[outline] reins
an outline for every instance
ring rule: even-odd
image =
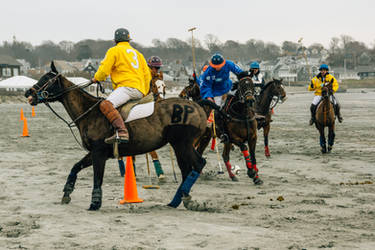
[[[87,110],[70,122],[66,120],[61,116],[50,106],[49,102],[51,99],[55,99],[60,97],[69,92],[76,89],[81,89],[85,88],[89,86],[94,83],[91,80],[84,84],[80,85],[74,85],[65,89],[59,93],[54,95],[51,97],[47,91],[43,91],[43,89],[49,86],[50,82],[52,84],[57,80],[61,85],[59,76],[61,76],[61,74],[56,74],[56,76],[52,78],[43,85],[43,86],[36,90],[38,94],[41,89],[42,91],[40,94],[41,96],[45,101],[44,104],[60,119],[68,126],[74,138],[80,147],[87,151],[87,149],[83,147],[82,143],[80,143],[73,131],[72,128],[76,126],[76,122],[81,119],[95,108],[103,99],[101,98],[93,105]],[[98,86],[96,90],[97,94],[97,97],[99,97],[99,92],[98,94],[99,88],[102,93],[104,93],[104,89],[102,85],[98,82],[97,85]]]

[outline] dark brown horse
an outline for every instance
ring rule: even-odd
[[[270,131],[271,113],[271,109],[275,107],[279,101],[284,102],[286,99],[286,93],[281,80],[274,79],[263,86],[259,96],[256,96],[256,113],[259,115],[264,116],[264,119],[258,120],[258,129],[263,128],[264,143],[265,155],[266,157],[270,157],[269,145],[268,136]]]
[[[331,151],[334,143],[335,135],[335,119],[334,108],[330,98],[333,98],[332,92],[332,88],[331,83],[329,83],[322,87],[322,100],[318,105],[315,117],[316,118],[315,125],[318,130],[320,134],[320,141],[321,151],[323,154]],[[328,150],[327,148],[325,134],[325,127],[328,127]]]
[[[217,126],[218,136],[224,133],[228,135],[227,141],[224,144],[224,149],[222,155],[224,161],[230,178],[234,181],[238,181],[237,177],[231,171],[232,167],[229,161],[230,150],[233,144],[239,147],[244,156],[247,168],[247,173],[249,177],[253,179],[254,184],[259,185],[263,183],[258,174],[258,170],[256,166],[256,161],[255,152],[257,137],[257,122],[255,118],[254,103],[254,98],[253,96],[254,90],[252,81],[250,77],[244,77],[239,81],[238,90],[234,96],[228,96],[227,100],[223,108],[224,112],[228,114],[232,119],[227,119],[215,111],[215,118],[218,122],[220,118],[221,120],[225,120],[221,126]],[[179,96],[183,98],[191,98],[195,101],[200,101],[200,90],[198,84],[193,80],[189,80],[189,85],[183,89]],[[206,133],[201,138],[197,145],[197,151],[202,154],[209,143],[210,140],[213,135],[213,128],[207,128]],[[248,147],[245,145],[247,141]]]
[[[193,143],[205,132],[207,116],[202,107],[194,102],[177,98],[170,98],[155,103],[155,110],[151,116],[125,123],[130,135],[130,141],[126,144],[119,144],[118,150],[120,156],[128,156],[147,153],[159,148],[168,143],[172,145],[180,168],[183,180],[174,198],[169,206],[176,207],[180,204],[183,197],[190,197],[189,192],[205,164],[205,160],[201,156],[193,147]],[[99,109],[100,99],[89,94],[58,73],[52,61],[51,71],[42,76],[40,80],[29,90],[25,94],[32,106],[44,102],[48,107],[50,102],[58,101],[63,105],[79,131],[84,149],[88,149],[88,154],[73,166],[65,184],[62,203],[70,203],[70,194],[73,192],[78,173],[85,168],[93,165],[94,175],[94,183],[90,210],[98,210],[102,203],[102,184],[106,159],[114,157],[113,146],[105,143],[103,139],[113,134],[113,129]]]

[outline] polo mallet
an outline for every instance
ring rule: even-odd
[[[147,169],[149,180],[149,185],[143,185],[142,187],[145,189],[158,189],[161,187],[157,185],[153,185],[152,182],[150,171],[148,156],[148,153],[146,153],[146,157]]]
[[[219,152],[218,149],[219,143],[216,143],[215,148],[216,146],[216,153],[219,166],[219,169],[218,174],[224,174],[223,169],[221,165]],[[215,118],[215,112],[213,112],[213,126],[214,138],[216,138],[217,137],[216,133]]]
[[[192,54],[193,66],[193,70],[195,79],[193,80],[196,80],[196,68],[195,53],[194,39],[193,35],[193,31],[197,29],[198,28],[195,27],[188,29],[188,32],[191,32],[192,36]]]
[[[172,168],[175,182],[178,183],[176,174],[174,165],[173,154],[173,150],[171,145],[169,145],[170,149],[170,156]]]

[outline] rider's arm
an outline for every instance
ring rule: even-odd
[[[227,62],[229,66],[229,70],[233,73],[237,75],[241,74],[243,71],[239,66],[232,62]]]
[[[209,97],[213,98],[212,88],[213,82],[210,75],[207,74],[208,70],[207,71],[203,73],[202,78],[202,83],[201,88],[200,90],[202,99],[207,99]]]
[[[336,79],[334,79],[336,78],[332,76],[331,83],[332,81],[332,89],[334,94],[338,89],[339,87],[339,85]]]
[[[108,50],[105,57],[102,62],[95,75],[94,78],[99,81],[104,81],[111,72],[113,66],[115,62],[115,53],[114,48],[112,48]]]
[[[308,87],[309,92],[310,91],[314,91],[315,89],[315,83],[317,79],[316,78],[315,76],[311,81],[311,82]]]

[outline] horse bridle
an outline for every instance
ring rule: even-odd
[[[51,96],[48,91],[44,90],[57,82],[61,85],[61,77],[60,79],[61,74],[59,73],[49,72],[55,74],[55,76],[47,81],[45,84],[37,89],[35,87],[38,85],[35,85],[31,88],[34,92],[37,97],[38,98],[42,97],[44,100],[44,104],[60,119],[68,126],[72,134],[76,141],[81,147],[87,151],[78,140],[71,128],[76,127],[75,123],[86,115],[98,105],[103,99],[101,98],[93,105],[87,110],[83,113],[70,122],[66,120],[61,116],[50,106],[49,101],[56,99],[71,91],[75,89],[82,89],[87,87],[94,83],[91,80],[87,83],[83,85],[74,85],[65,89],[58,93]],[[103,88],[98,81],[98,86],[100,86],[100,89],[103,93]]]

